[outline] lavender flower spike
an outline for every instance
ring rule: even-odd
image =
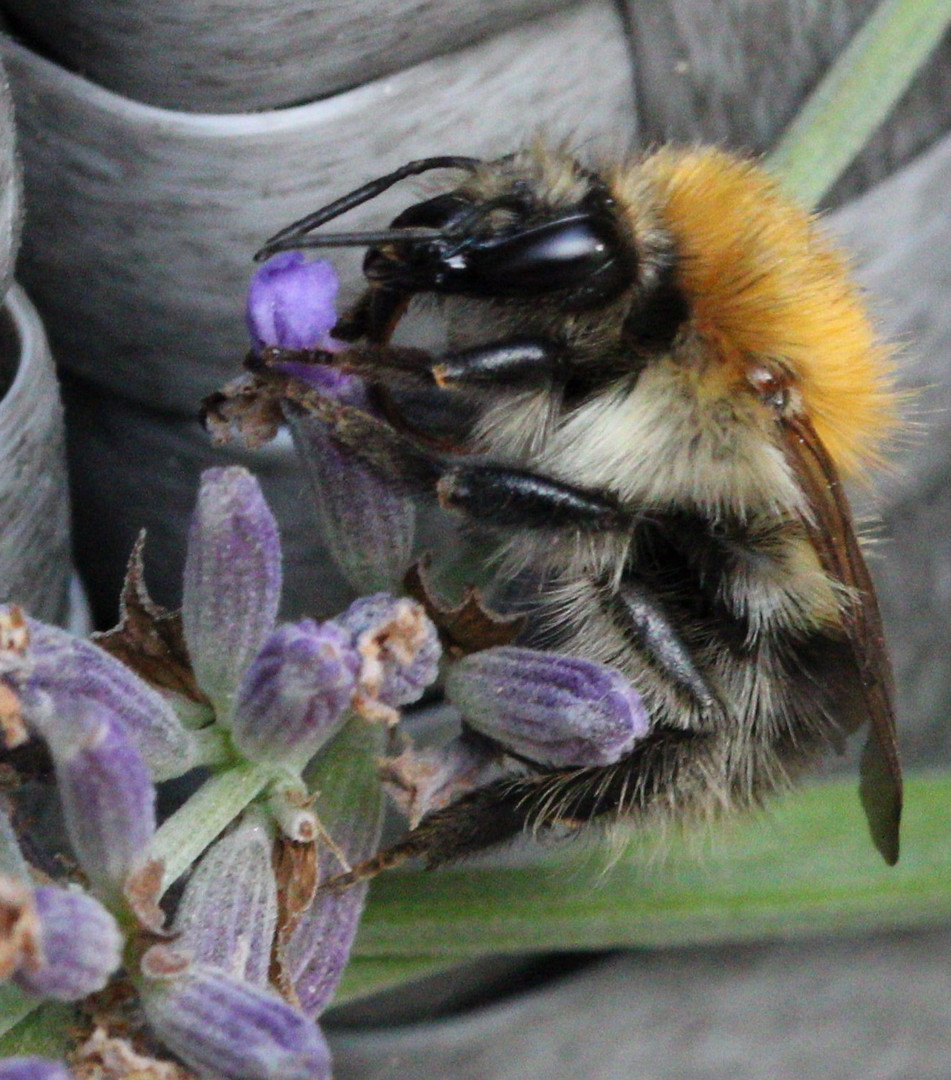
[[[78,638],[58,628],[28,618],[32,669],[20,692],[26,722],[44,737],[54,738],[53,729],[69,723],[80,702],[86,702],[85,712],[93,708],[124,731],[135,744],[156,781],[180,775],[191,767],[194,750],[193,735],[182,726],[175,712],[165,699],[122,663],[92,643]]]
[[[333,734],[349,706],[356,687],[361,661],[349,632],[331,622],[319,625],[308,618],[297,623],[280,625],[270,636],[246,673],[237,696],[232,734],[236,744],[247,759],[285,765],[299,770]]]
[[[147,849],[155,830],[155,789],[142,758],[129,738],[119,727],[92,715],[85,721],[85,733],[80,739],[74,731],[68,740],[49,739],[67,831],[76,856],[94,888],[109,901],[120,898],[128,876],[144,864]]]
[[[141,988],[144,1012],[157,1037],[200,1076],[232,1080],[330,1080],[330,1053],[318,1026],[271,992],[239,980],[214,967],[198,964],[188,965],[163,977],[162,969],[174,955],[163,946],[155,946],[143,957],[143,970],[147,977]]]
[[[300,350],[339,348],[328,336],[337,320],[334,304],[339,286],[339,281],[332,265],[325,260],[307,261],[301,252],[287,251],[274,256],[257,269],[250,284],[247,303],[246,318],[248,329],[257,351],[269,346]]]
[[[258,986],[267,987],[272,944],[278,920],[277,888],[272,862],[273,835],[263,816],[254,810],[232,831],[210,847],[188,882],[176,914],[174,928],[179,946],[189,952],[195,961],[213,965]]]
[[[36,889],[34,899],[40,924],[42,958],[39,962],[23,965],[13,978],[22,989],[41,997],[62,1001],[77,1001],[104,988],[109,978],[120,967],[123,941],[116,919],[94,898],[80,891],[51,886]]]
[[[61,1063],[34,1056],[8,1058],[0,1060],[0,1080],[74,1080],[73,1074]]]
[[[452,666],[447,681],[447,693],[473,728],[515,753],[544,764],[555,766],[600,766],[612,764],[628,753],[649,730],[649,720],[639,694],[618,670],[588,660],[507,645],[475,653]]]
[[[255,478],[243,467],[208,469],[203,475],[190,530],[184,578],[182,614],[185,636],[198,682],[212,700],[219,723],[227,725],[231,718],[234,694],[243,674],[275,624],[281,589],[281,551],[277,525]]]

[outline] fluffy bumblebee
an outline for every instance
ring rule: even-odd
[[[871,729],[862,762],[861,795],[875,844],[889,864],[898,859],[901,779],[896,747],[892,679],[876,600],[839,478],[861,476],[895,421],[889,352],[878,342],[843,258],[763,169],[716,149],[663,149],[626,165],[593,170],[561,151],[533,147],[493,162],[453,157],[413,161],[274,236],[259,255],[286,248],[365,245],[366,294],[334,331],[353,345],[336,360],[383,390],[422,382],[469,402],[475,414],[450,444],[437,445],[391,410],[388,423],[349,407],[327,412],[337,437],[397,484],[431,494],[498,538],[503,574],[531,570],[538,584],[536,610],[557,649],[616,665],[640,691],[652,721],[650,735],[616,766],[570,770],[531,768],[473,793],[425,819],[396,852],[423,855],[431,865],[476,851],[532,827],[660,816],[689,821],[758,805],[863,723]],[[433,168],[463,174],[440,194],[406,208],[381,232],[325,235],[312,230],[405,178]],[[450,331],[449,352],[440,357],[390,343],[393,328],[420,293],[439,296]]]

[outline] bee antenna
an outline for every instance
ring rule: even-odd
[[[293,236],[272,239],[254,258],[258,261],[280,251],[333,247],[364,246],[384,244],[391,241],[410,242],[425,242],[440,239],[449,239],[454,233],[437,230],[386,229],[377,231]]]
[[[480,159],[464,156],[451,155],[421,159],[410,162],[390,173],[369,182],[320,209],[302,218],[274,234],[254,256],[255,261],[262,261],[277,251],[304,245],[287,242],[304,236],[321,225],[374,198],[403,179],[436,169],[464,169],[471,172],[479,168],[482,163]]]

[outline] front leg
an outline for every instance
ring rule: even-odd
[[[296,350],[273,347],[266,349],[262,360],[267,367],[289,362],[328,365],[390,388],[427,386],[445,388],[477,387],[481,390],[529,389],[546,385],[565,372],[565,352],[559,345],[539,339],[524,338],[498,342],[446,353],[443,357],[434,357],[424,350],[388,344],[358,343],[340,352]]]
[[[633,518],[612,495],[572,485],[527,471],[484,462],[458,463],[422,448],[384,421],[361,409],[342,405],[305,391],[296,398],[301,407],[328,423],[335,439],[384,477],[408,493],[436,495],[444,507],[491,526],[531,529],[570,529],[591,533],[629,530],[633,525]]]

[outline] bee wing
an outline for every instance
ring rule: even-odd
[[[843,613],[844,628],[855,660],[857,676],[868,712],[870,731],[862,756],[860,795],[875,845],[890,866],[899,859],[899,830],[902,802],[902,779],[896,737],[893,675],[886,648],[877,597],[854,530],[850,508],[836,470],[811,423],[804,416],[783,419],[784,452],[805,495],[810,513],[803,521],[823,567],[832,578],[848,587],[853,599]]]

